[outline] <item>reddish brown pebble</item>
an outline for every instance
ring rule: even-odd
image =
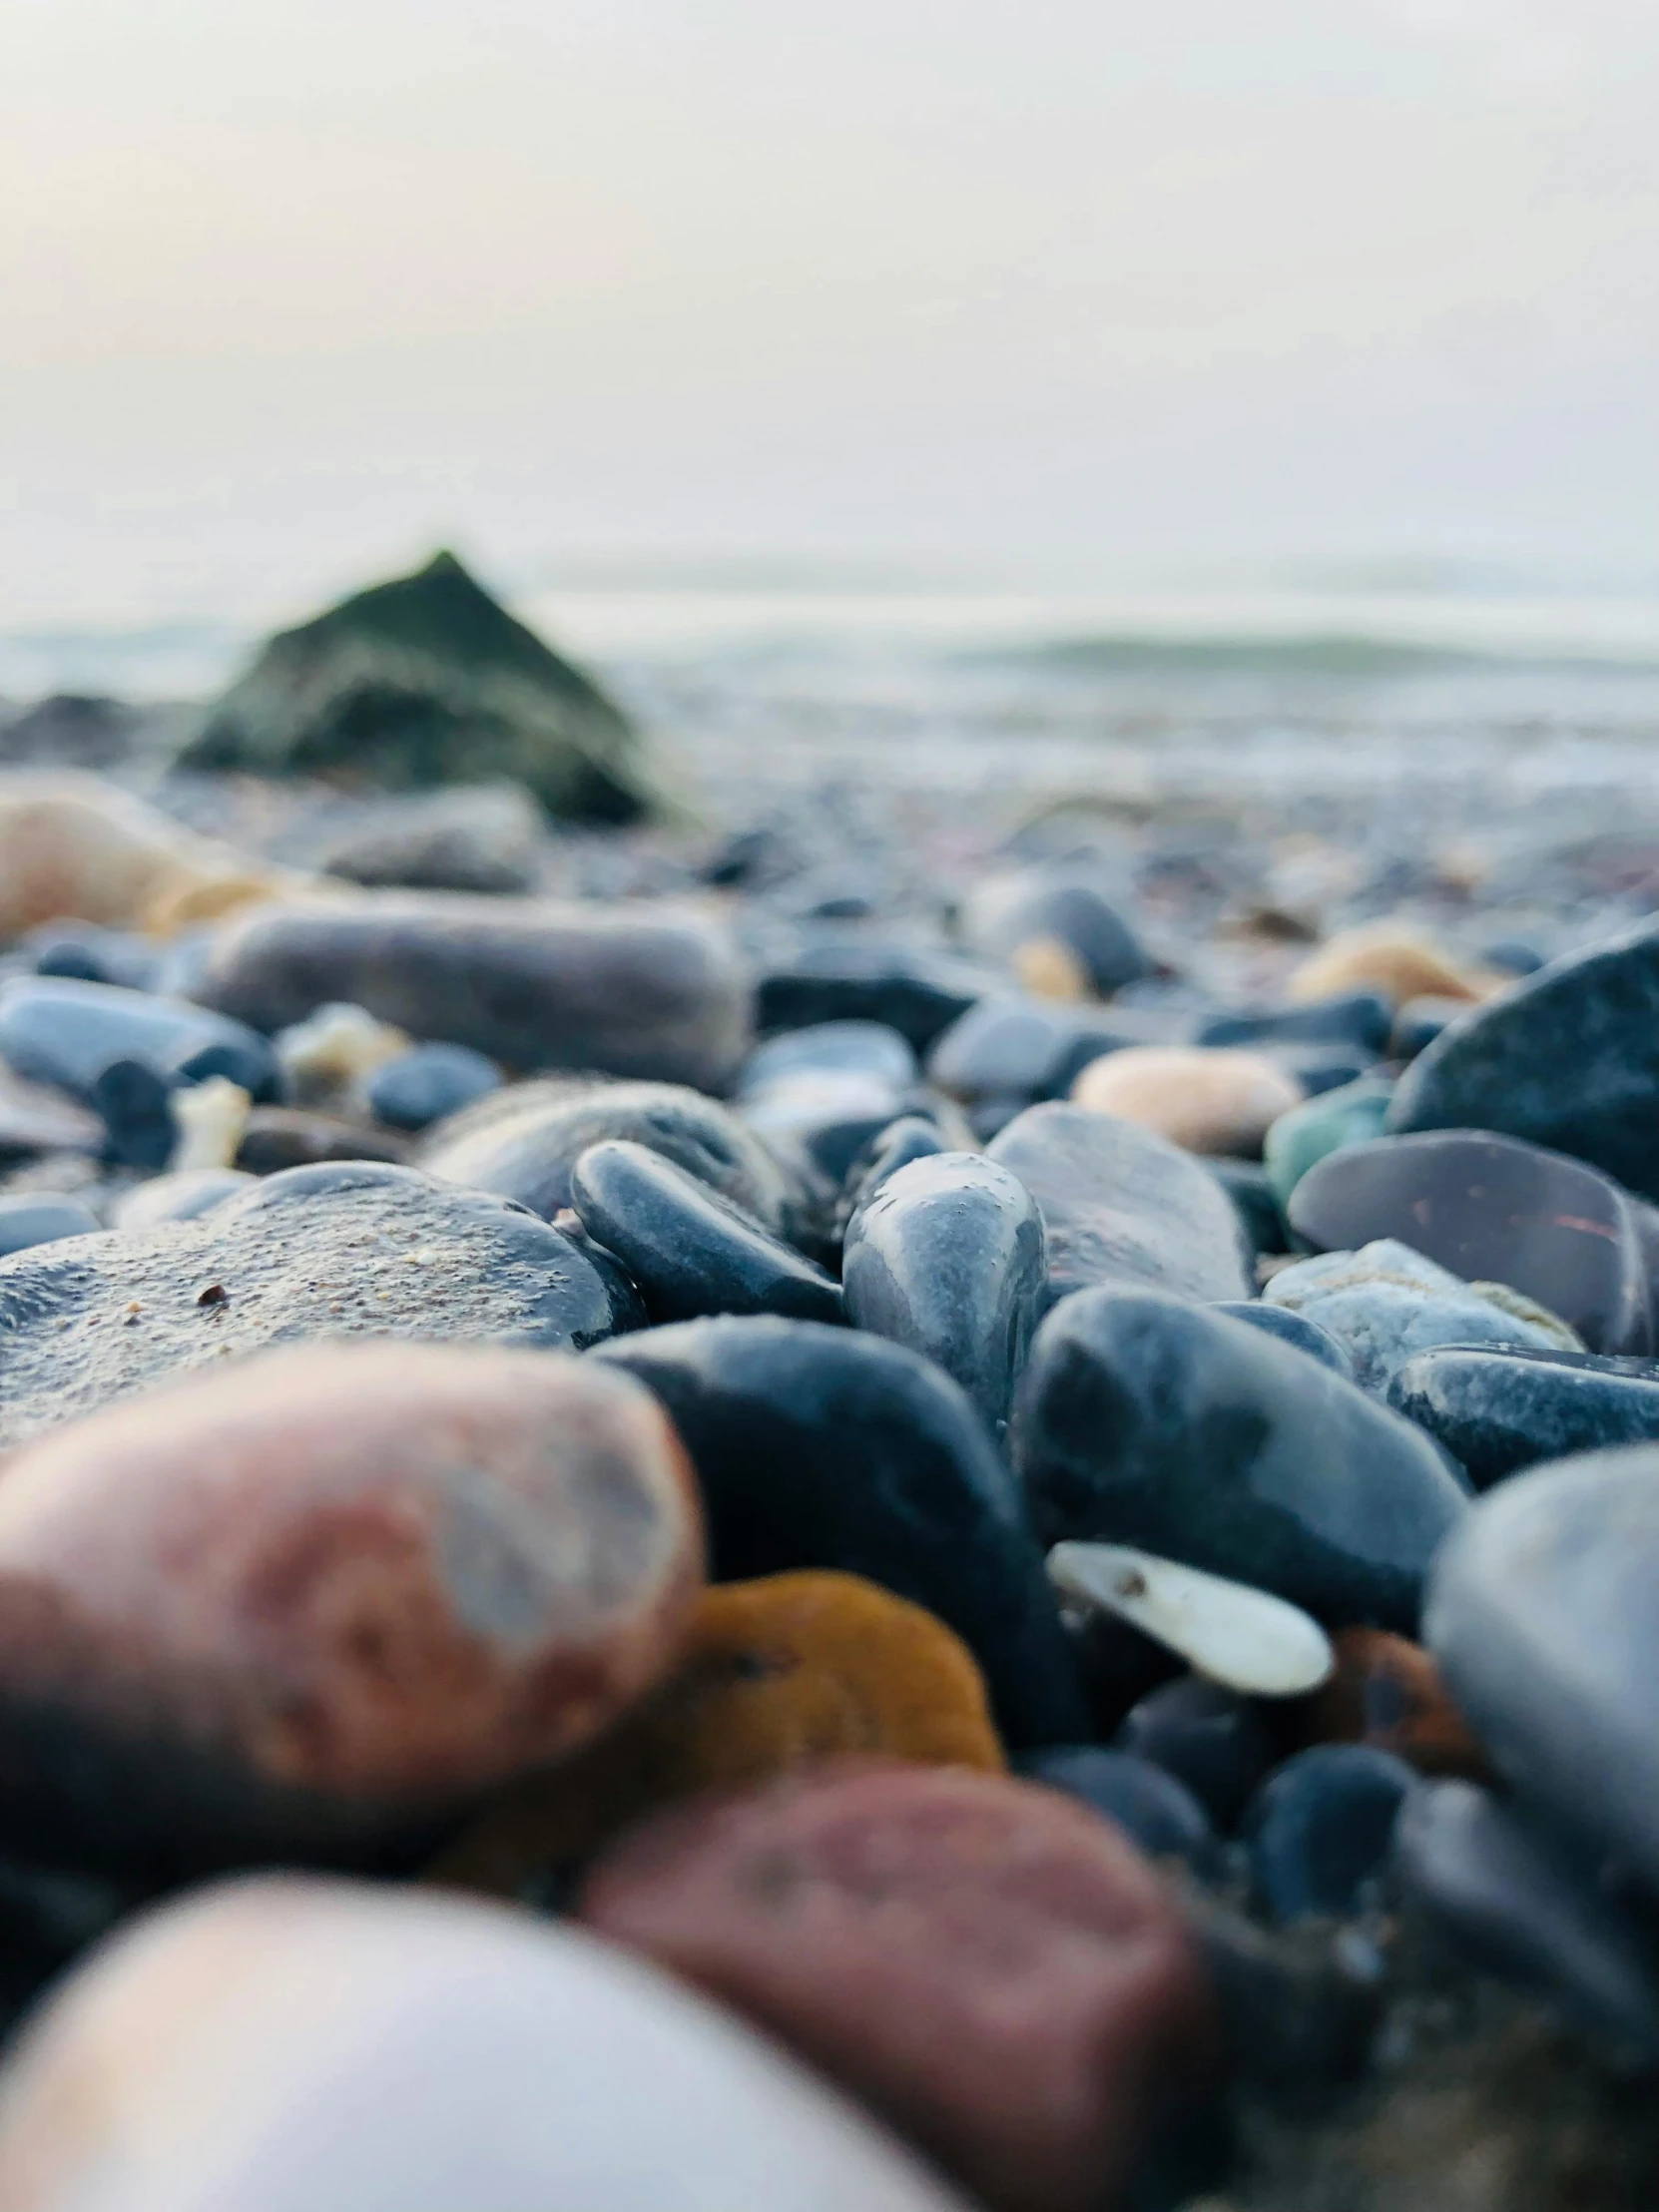
[[[0,1837],[12,1824],[37,1848],[187,1867],[274,1853],[330,1858],[375,1845],[529,1767],[577,1749],[623,1711],[671,1664],[702,1578],[702,1522],[680,1440],[649,1394],[629,1378],[558,1354],[371,1343],[278,1352],[61,1427],[15,1453],[0,1484]]]
[[[1357,1626],[1334,1637],[1337,1665],[1325,1688],[1306,1705],[1309,1741],[1362,1743],[1394,1754],[1425,1774],[1483,1780],[1490,1773],[1482,1748],[1450,1700],[1433,1659],[1424,1649],[1397,1635]]]
[[[1152,2127],[1202,2088],[1212,2059],[1210,1991],[1178,1910],[1161,1878],[1114,1827],[1056,1793],[981,1773],[856,1761],[666,1814],[622,1843],[589,1876],[581,1917],[746,2012],[895,2123],[999,2212],[1100,2212],[1115,2202]]]

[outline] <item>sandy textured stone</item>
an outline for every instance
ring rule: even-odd
[[[1252,1052],[1221,1047],[1131,1045],[1088,1064],[1075,1081],[1071,1096],[1079,1106],[1116,1116],[1152,1130],[1193,1153],[1259,1158],[1268,1128],[1281,1115],[1303,1102],[1302,1085],[1272,1061]]]
[[[0,1487],[0,1837],[73,1855],[172,1867],[235,1862],[267,1852],[349,1854],[592,1738],[670,1665],[702,1574],[701,1518],[688,1460],[650,1394],[611,1371],[540,1353],[358,1344],[287,1351],[63,1427],[12,1457]]]

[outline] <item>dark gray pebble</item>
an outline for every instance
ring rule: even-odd
[[[1536,1351],[1444,1346],[1415,1356],[1398,1371],[1388,1388],[1389,1403],[1440,1441],[1465,1468],[1475,1487],[1483,1489],[1526,1467],[1585,1451],[1659,1439],[1659,1366],[1651,1361]]]
[[[1272,1739],[1258,1707],[1235,1691],[1187,1674],[1150,1691],[1125,1717],[1115,1739],[1118,1747],[1160,1767],[1181,1780],[1205,1808],[1217,1831],[1230,1834],[1246,1804],[1275,1761]]]
[[[1297,1311],[1256,1300],[1219,1303],[1215,1310],[1238,1319],[1306,1353],[1352,1382],[1355,1379],[1355,1365],[1348,1348],[1327,1330]]]
[[[1172,1773],[1129,1752],[1084,1745],[1045,1748],[1015,1761],[1015,1772],[1066,1794],[1120,1826],[1137,1846],[1153,1858],[1180,1858],[1201,1876],[1215,1872],[1219,1859],[1218,1843],[1204,1808],[1192,1791]]]
[[[463,1045],[421,1044],[383,1064],[371,1075],[364,1094],[367,1106],[376,1119],[399,1130],[419,1132],[501,1087],[501,1071],[491,1059]]]
[[[1410,1767],[1390,1754],[1365,1745],[1319,1745],[1286,1761],[1266,1781],[1246,1811],[1241,1827],[1250,1847],[1253,1891],[1259,1910],[1282,1924],[1311,1916],[1351,1917],[1368,1907],[1389,1855],[1395,1822],[1415,1779]]]

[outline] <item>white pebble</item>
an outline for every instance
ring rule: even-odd
[[[1123,1545],[1067,1540],[1048,1552],[1048,1576],[1058,1592],[1068,1602],[1118,1616],[1185,1659],[1195,1673],[1248,1695],[1290,1697],[1316,1691],[1329,1677],[1335,1664],[1331,1643],[1319,1625],[1297,1606],[1256,1588]]]
[[[171,1104],[178,1137],[167,1167],[174,1173],[233,1167],[252,1105],[250,1093],[226,1078],[216,1076],[173,1092]]]

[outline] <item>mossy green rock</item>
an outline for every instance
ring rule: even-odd
[[[1264,1143],[1263,1157],[1268,1180],[1282,1208],[1287,1205],[1300,1179],[1323,1158],[1350,1145],[1366,1142],[1381,1135],[1394,1086],[1375,1077],[1365,1077],[1309,1099],[1280,1116],[1270,1127]]]
[[[440,552],[420,572],[359,592],[301,627],[276,635],[215,708],[180,760],[188,769],[348,778],[366,785],[398,789],[507,777],[523,783],[556,817],[615,822],[637,818],[651,798],[636,735],[621,712],[595,685],[504,610],[449,553]]]

